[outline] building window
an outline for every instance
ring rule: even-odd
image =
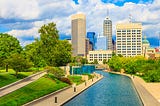
[[[93,59],[90,59],[90,61],[93,61]]]
[[[99,61],[102,61],[102,59],[99,59]]]
[[[90,54],[90,57],[94,55],[92,54]]]

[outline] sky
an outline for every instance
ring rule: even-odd
[[[146,35],[152,46],[154,47],[158,46],[158,41],[160,29],[160,0],[0,0],[0,33],[7,33],[12,35],[20,40],[22,46],[33,42],[35,38],[39,37],[38,29],[44,24],[51,22],[56,23],[59,34],[61,39],[70,38],[71,34],[71,15],[79,13],[85,13],[86,17],[87,32],[96,32],[96,34],[102,35],[103,29],[103,21],[107,15],[107,10],[109,10],[109,16],[112,21],[113,25],[113,36],[115,36],[115,28],[117,23],[125,23],[129,21],[129,15],[131,15],[133,22],[141,22],[143,26],[143,34]]]

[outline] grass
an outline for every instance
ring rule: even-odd
[[[0,98],[0,106],[19,106],[31,101],[45,95],[68,86],[69,85],[65,83],[58,80],[54,78],[53,78],[52,75],[48,75],[50,76],[50,77],[45,76],[30,84],[9,94],[5,96]],[[52,78],[51,77],[50,79],[51,76]]]
[[[17,81],[26,77],[33,74],[33,72],[19,72],[18,74],[18,78],[16,78],[15,73],[15,71],[11,69],[10,68],[8,72],[5,72],[5,70],[0,70],[0,87],[2,87]]]
[[[82,79],[82,76],[75,76],[71,75],[73,76],[68,76],[68,78],[73,82],[71,83],[76,83],[76,85],[78,85],[84,82]]]
[[[84,75],[88,75],[88,79],[90,79],[94,78],[94,76],[90,74],[86,73],[82,74]]]

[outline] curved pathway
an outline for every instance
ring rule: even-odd
[[[11,84],[3,87],[1,88],[0,89],[0,97],[1,97],[16,90],[31,83],[35,81],[44,75],[48,73],[45,71],[42,72],[39,72],[30,76],[18,81]]]

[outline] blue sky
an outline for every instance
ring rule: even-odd
[[[82,12],[82,13],[86,14],[87,27],[87,31],[92,31],[98,34],[102,35],[103,30],[103,21],[107,15],[107,10],[109,10],[109,16],[113,23],[113,34],[115,37],[115,27],[117,23],[121,23],[128,22],[128,18],[130,13],[132,16],[132,20],[137,22],[141,22],[143,25],[143,32],[147,37],[153,47],[158,46],[158,34],[160,31],[160,0],[0,0],[0,33],[8,33],[18,38],[23,46],[32,42],[33,42],[33,39],[39,37],[38,30],[42,25],[51,22],[55,22],[59,31],[60,37],[61,39],[70,38],[71,32],[71,24],[70,19],[71,15]]]

